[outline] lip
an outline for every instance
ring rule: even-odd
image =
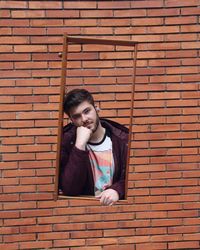
[[[89,128],[92,126],[92,123],[88,123],[83,126]]]

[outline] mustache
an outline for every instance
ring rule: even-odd
[[[91,122],[93,121],[85,121],[87,122],[83,122],[83,126],[87,126],[93,123]]]

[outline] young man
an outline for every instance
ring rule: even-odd
[[[93,195],[104,205],[111,205],[120,199],[124,199],[125,187],[125,178],[128,136],[128,129],[121,125],[113,121],[99,118],[98,111],[94,104],[93,96],[86,89],[74,89],[65,95],[64,104],[64,111],[69,116],[71,123],[64,127],[62,142],[61,156],[60,187],[63,193],[68,196]]]

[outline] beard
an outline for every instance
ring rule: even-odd
[[[97,117],[96,115],[96,120],[94,128],[92,130],[93,135],[95,132],[96,132],[98,128],[100,123],[100,119],[97,113],[96,112]]]

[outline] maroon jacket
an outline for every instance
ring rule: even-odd
[[[94,195],[94,183],[92,171],[88,151],[84,151],[79,149],[75,147],[76,135],[76,127],[70,123],[64,127],[63,132],[61,152],[61,161],[59,182],[59,186],[63,193],[68,196],[89,195]],[[126,162],[127,154],[128,132],[127,128],[113,121],[105,119],[100,119],[102,126],[106,128],[110,133],[113,146],[113,153],[115,168],[113,179],[113,184],[109,187],[117,191],[120,199],[124,199],[125,189],[125,182]]]

